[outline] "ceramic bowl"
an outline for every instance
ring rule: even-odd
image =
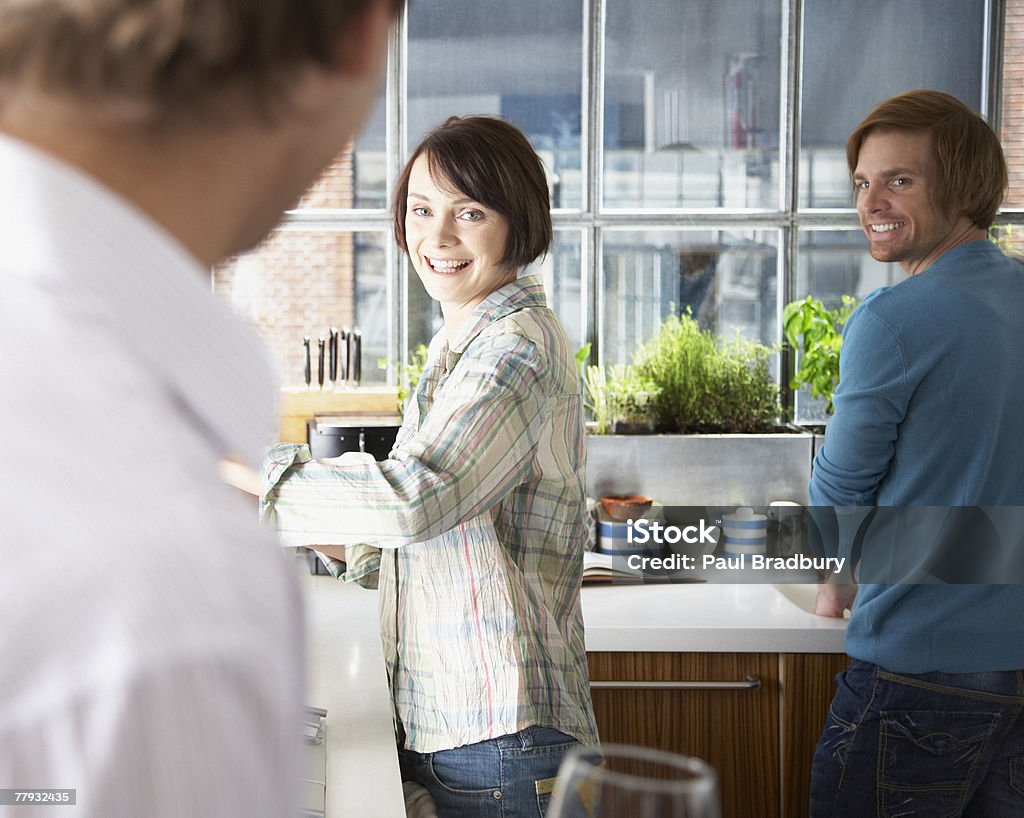
[[[653,502],[652,498],[638,495],[610,495],[599,498],[602,508],[607,516],[616,521],[624,522],[641,518],[651,506]]]

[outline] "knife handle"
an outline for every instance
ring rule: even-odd
[[[305,354],[304,377],[306,387],[309,388],[311,384],[311,355],[310,340],[309,336],[305,336],[303,341]]]
[[[354,329],[350,337],[349,354],[349,380],[355,385],[359,384],[361,377],[361,333],[358,329]]]
[[[350,329],[344,328],[340,331],[339,338],[339,381],[343,383],[348,380],[350,369],[350,354],[349,349]]]
[[[332,327],[330,331],[329,344],[329,379],[332,384],[337,381],[338,369],[338,354],[339,332],[336,327]]]
[[[321,390],[323,389],[325,374],[325,340],[323,336],[320,336],[318,343],[319,356],[318,359],[318,383]]]

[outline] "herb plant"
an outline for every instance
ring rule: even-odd
[[[783,310],[783,331],[788,344],[800,353],[800,366],[789,384],[792,389],[809,388],[813,397],[827,399],[826,413],[831,414],[833,410],[833,394],[839,382],[839,363],[842,340],[842,329],[857,303],[856,299],[848,295],[842,295],[841,306],[835,309],[829,309],[820,301],[808,295],[805,299],[788,303]]]
[[[419,344],[412,353],[406,365],[399,370],[399,381],[397,392],[399,412],[403,411],[408,398],[419,382],[427,363],[428,353],[428,347],[424,344]]]
[[[1008,223],[993,226],[989,228],[989,239],[1005,254],[1019,258],[1024,248],[1024,234],[1021,230],[1021,226]]]
[[[638,376],[658,388],[653,400],[657,431],[672,433],[749,433],[771,431],[777,427],[781,411],[777,384],[770,370],[773,349],[737,336],[733,341],[722,342],[714,333],[701,329],[689,311],[681,315],[672,315],[663,322],[657,335],[639,349],[635,365]]]
[[[585,403],[592,416],[597,434],[617,433],[622,434],[649,433],[654,430],[659,387],[637,367],[617,365],[610,367],[590,365],[584,371]]]

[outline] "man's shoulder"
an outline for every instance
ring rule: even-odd
[[[140,490],[125,500],[135,507],[88,498],[55,496],[37,509],[52,520],[8,528],[3,546],[4,570],[0,582],[5,624],[0,643],[6,669],[0,669],[0,696],[7,705],[23,704],[22,712],[31,711],[39,690],[49,690],[49,706],[106,689],[125,688],[156,674],[230,673],[237,679],[256,673],[268,662],[260,657],[289,655],[300,640],[301,608],[293,570],[273,538],[237,512],[217,520],[194,505],[195,493],[168,498],[167,510],[146,496],[147,480],[139,473]],[[71,515],[62,506],[89,502],[90,513]],[[192,504],[192,520],[179,519]]]
[[[31,334],[32,350],[19,350],[4,361],[6,395],[0,406],[0,472],[0,516],[6,528],[0,546],[6,567],[0,580],[0,599],[22,587],[20,611],[65,618],[69,632],[94,624],[93,611],[116,620],[118,610],[144,630],[165,628],[168,640],[192,627],[203,633],[216,615],[230,621],[261,616],[259,595],[266,594],[270,611],[289,594],[283,580],[288,574],[274,536],[259,526],[255,506],[219,480],[218,458],[195,421],[138,362],[96,339],[75,346],[74,334],[56,330]]]
[[[863,299],[851,319],[854,323],[869,315],[882,324],[894,328],[905,328],[920,323],[926,325],[934,324],[937,319],[958,308],[956,295],[943,281],[933,277],[919,275],[904,279],[896,284],[876,289]]]

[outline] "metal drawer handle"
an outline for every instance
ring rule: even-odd
[[[590,683],[592,689],[643,690],[755,690],[761,686],[761,679],[755,675],[749,675],[742,681],[596,681]]]

